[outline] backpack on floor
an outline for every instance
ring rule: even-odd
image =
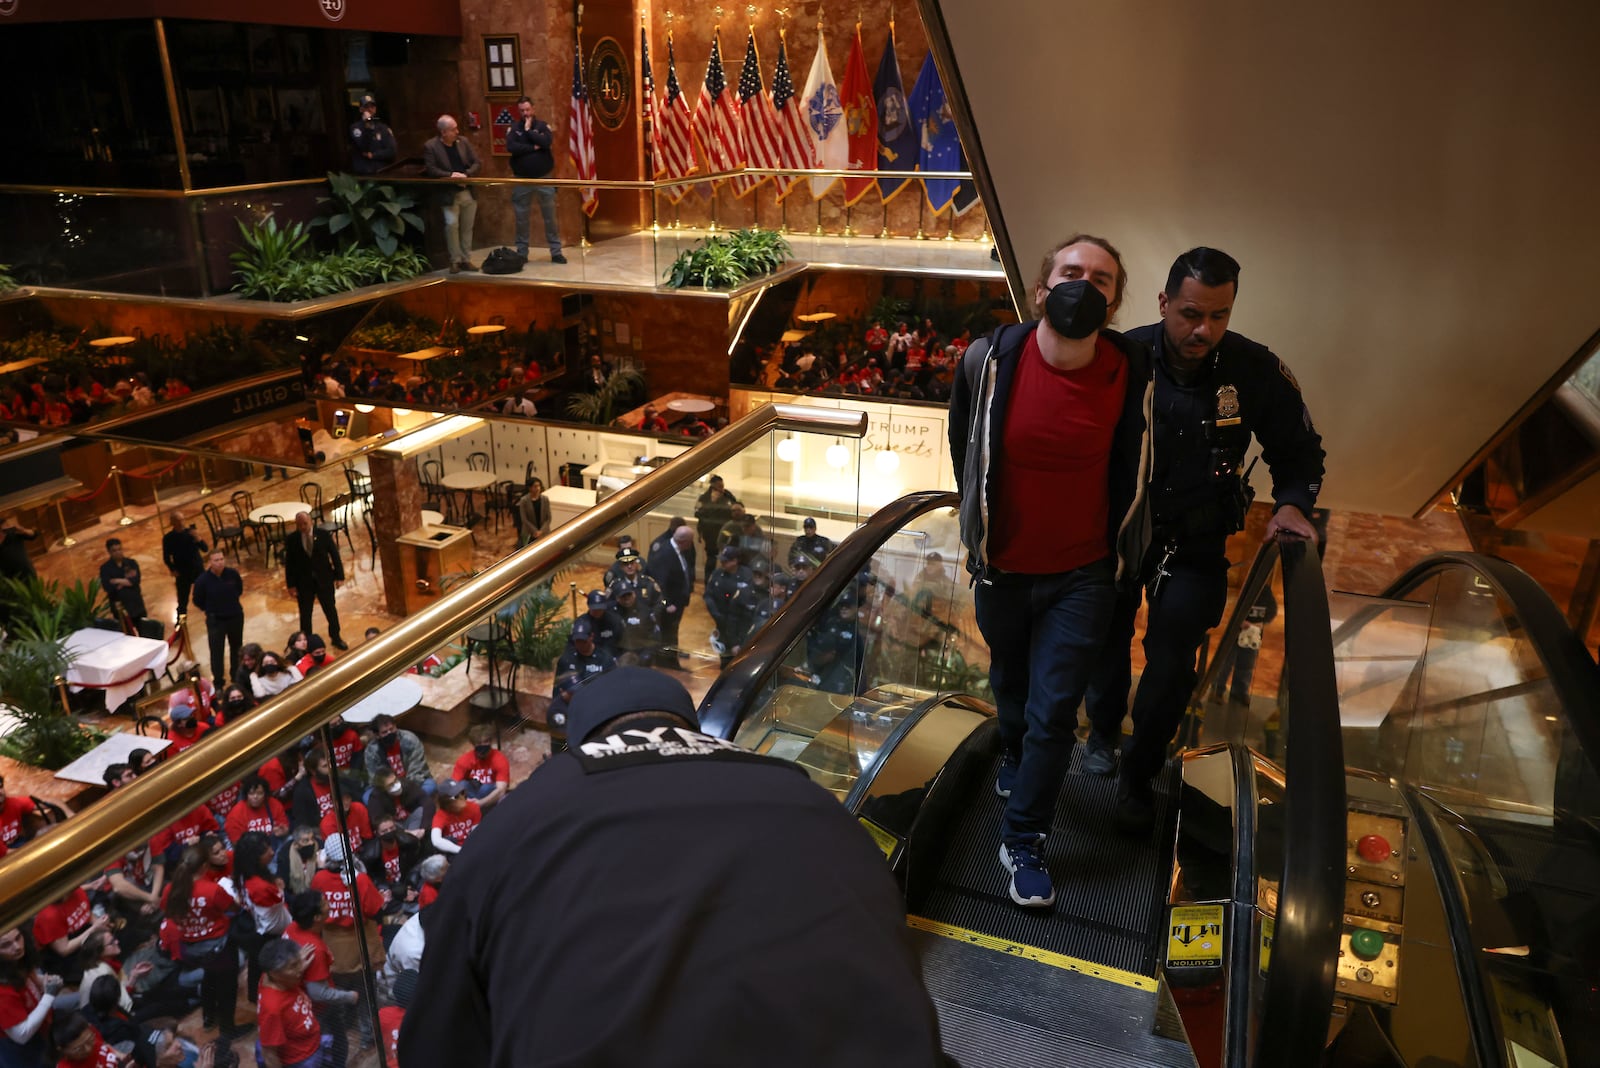
[[[521,271],[526,262],[526,257],[520,256],[512,249],[505,247],[499,247],[490,252],[482,264],[482,272],[489,274],[509,274]]]

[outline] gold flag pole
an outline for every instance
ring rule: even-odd
[[[888,201],[883,201],[881,193],[882,188],[880,179],[880,202],[883,209],[883,215],[881,228],[876,239],[886,239],[890,236],[888,226]],[[892,53],[895,48],[895,25],[894,10],[892,2],[889,6],[889,17],[888,21],[889,33],[889,48]],[[898,67],[898,58],[896,62]]]
[[[812,235],[817,236],[825,235],[822,223],[822,199],[813,193],[813,198],[816,205],[816,225]],[[824,23],[819,10],[819,16],[817,22],[818,46],[820,50],[824,45],[823,29]]]

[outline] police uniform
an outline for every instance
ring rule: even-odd
[[[1152,347],[1154,386],[1150,407],[1151,458],[1145,506],[1150,538],[1136,582],[1129,582],[1119,600],[1100,666],[1086,696],[1089,715],[1097,738],[1112,744],[1119,738],[1131,683],[1130,646],[1141,595],[1148,603],[1145,639],[1146,665],[1132,710],[1134,734],[1121,759],[1124,783],[1141,789],[1160,769],[1196,682],[1196,656],[1208,630],[1219,622],[1226,600],[1226,537],[1242,528],[1250,497],[1242,462],[1254,436],[1271,473],[1275,506],[1293,505],[1309,516],[1321,486],[1324,452],[1295,378],[1281,360],[1265,347],[1230,330],[1192,375],[1173,371],[1161,322],[1129,332],[1129,337]]]
[[[551,756],[503,800],[466,843],[430,912],[429,937],[416,993],[400,1031],[400,1058],[407,1064],[513,1068],[583,1064],[651,1067],[761,1064],[766,1068],[944,1065],[937,1024],[905,926],[904,904],[882,857],[848,812],[793,765],[699,733],[692,700],[682,686],[660,672],[623,667],[580,689],[568,721],[571,750]]]
[[[620,646],[623,655],[632,655],[641,666],[650,667],[661,645],[660,631],[653,614],[642,602],[635,590],[621,581],[611,587],[612,598],[615,603],[615,610],[623,625]],[[631,606],[624,606],[619,598],[628,594],[633,594],[634,602]]]
[[[378,173],[395,160],[397,151],[395,139],[391,129],[383,121],[363,117],[350,127],[349,139],[351,154],[351,172],[358,175],[370,175]],[[370,97],[363,100],[364,105],[371,101]],[[367,153],[371,153],[371,159],[367,158]]]
[[[814,566],[822,561],[834,548],[834,543],[829,539],[816,533],[813,527],[809,527],[808,532],[795,539],[788,552],[788,563],[791,568],[802,558],[808,559]]]
[[[590,592],[587,598],[588,616],[594,627],[594,639],[598,648],[606,650],[614,657],[621,652],[624,627],[622,619],[616,612],[608,596],[602,590],[595,590]],[[604,609],[597,615],[595,609]]]
[[[599,645],[591,618],[586,616],[574,621],[571,638],[556,664],[555,673],[557,677],[567,674],[575,675],[581,684],[615,667],[616,661],[613,654]],[[583,639],[595,641],[595,647],[591,653],[585,655],[576,649],[575,641]]]
[[[725,668],[732,658],[732,650],[745,642],[751,630],[758,602],[752,573],[748,568],[741,566],[730,572],[718,566],[706,581],[703,597],[708,610],[716,624],[717,633],[726,651],[720,659]],[[723,550],[724,559],[730,553],[737,553],[737,548],[730,546]]]

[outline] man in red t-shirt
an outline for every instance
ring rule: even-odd
[[[175,863],[182,850],[188,846],[197,844],[203,835],[220,829],[218,823],[208,806],[202,804],[182,818],[156,834],[150,841],[150,850],[159,863]]]
[[[283,1068],[306,1061],[321,1049],[322,1033],[304,984],[309,954],[298,944],[285,937],[267,943],[258,954],[264,975],[260,987],[257,1019],[258,1041],[263,1061],[267,1068]]]
[[[418,975],[416,971],[407,970],[400,973],[393,981],[391,987],[394,1003],[383,1007],[379,1011],[379,1020],[389,1064],[399,1068],[398,1040],[405,1013],[409,1009],[417,987]]]
[[[466,797],[477,802],[481,809],[487,810],[497,803],[509,789],[510,767],[504,753],[493,747],[493,730],[486,724],[478,724],[471,729],[472,749],[457,759],[451,774],[452,780],[462,783],[466,788]]]
[[[59,1056],[58,1068],[120,1068],[132,1062],[103,1041],[102,1036],[87,1020],[81,1012],[73,1011],[56,1021],[52,1033]]]
[[[335,718],[328,726],[332,743],[330,754],[336,769],[344,769],[350,767],[357,754],[362,750],[360,736],[356,729],[345,721],[341,715]],[[302,667],[302,674],[307,671]]]
[[[466,797],[465,783],[452,779],[440,784],[437,791],[438,805],[432,823],[431,841],[435,849],[448,854],[458,853],[482,818],[480,805]]]
[[[169,745],[164,755],[168,759],[174,757],[196,744],[209,730],[207,725],[196,720],[194,707],[186,703],[172,705],[168,713],[171,726],[169,732]]]
[[[365,872],[357,872],[354,886],[347,884],[343,878],[346,846],[342,835],[330,835],[323,843],[323,866],[311,879],[310,888],[322,894],[326,904],[325,922],[329,927],[355,927],[357,907],[367,919],[376,919],[388,902],[388,895],[377,887]]]
[[[36,806],[30,797],[25,796],[11,797],[6,795],[4,779],[0,776],[0,843],[9,848],[27,842],[37,830],[38,820]]]
[[[347,827],[351,850],[359,851],[363,844],[371,840],[374,834],[369,811],[365,805],[353,799],[359,786],[352,779],[341,783],[341,799],[344,816],[344,827],[341,826],[339,817],[331,811],[322,818],[319,829],[323,838],[343,833]]]
[[[1023,906],[1049,907],[1056,895],[1043,855],[1058,796],[1072,757],[1077,713],[1112,619],[1117,571],[1113,540],[1124,516],[1112,514],[1112,476],[1133,483],[1143,426],[1142,405],[1149,364],[1148,349],[1106,329],[1122,298],[1127,275],[1115,248],[1101,238],[1078,234],[1057,245],[1044,260],[1033,294],[1041,320],[1004,328],[970,349],[956,379],[949,424],[956,478],[962,492],[961,535],[975,576],[975,618],[989,648],[1002,755],[995,791],[1006,799],[999,859],[1011,873],[1010,897]]]

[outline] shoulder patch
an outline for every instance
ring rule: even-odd
[[[1278,358],[1278,369],[1291,386],[1297,393],[1302,391],[1294,375],[1282,360]]]

